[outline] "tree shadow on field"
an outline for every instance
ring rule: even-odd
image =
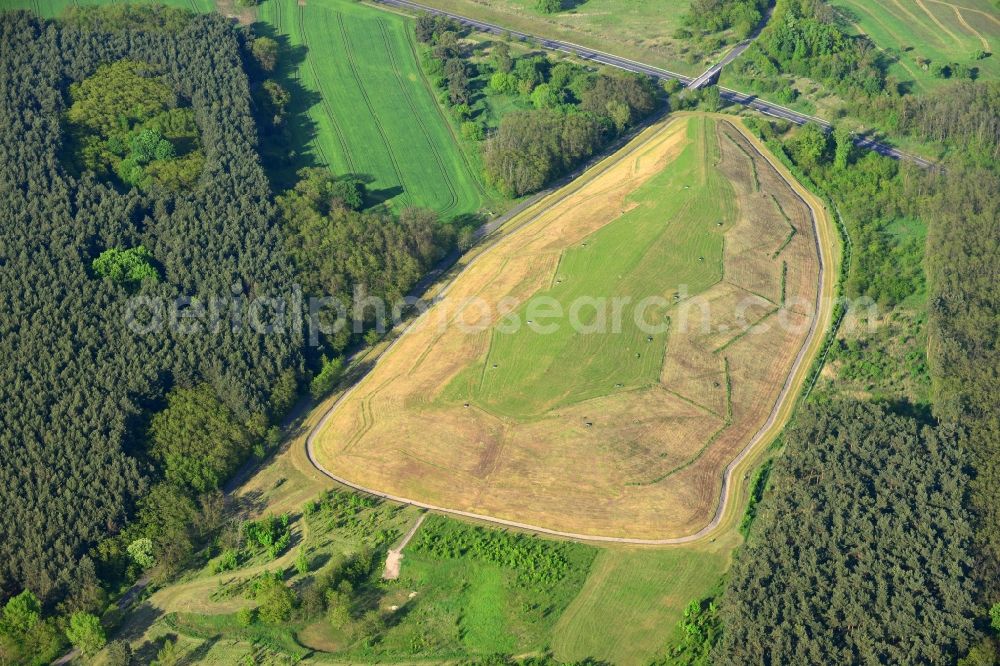
[[[933,416],[930,405],[925,403],[917,402],[915,403],[906,398],[890,399],[886,404],[889,410],[900,415],[909,417],[924,425],[932,425],[936,424],[936,420]]]
[[[117,633],[115,638],[126,640],[130,643],[140,639],[158,619],[163,616],[162,610],[156,608],[146,601],[134,607],[126,610],[124,623]],[[138,650],[134,656],[134,663],[150,663],[160,648],[159,641],[154,642],[146,641]],[[144,649],[151,652],[151,659],[142,659],[141,654]]]
[[[571,11],[576,10],[580,6],[585,4],[588,0],[561,0],[561,7],[562,11]]]
[[[159,652],[167,642],[175,642],[178,638],[176,634],[169,633],[153,641],[145,641],[137,648],[133,652],[131,663],[138,664],[150,664],[154,662]]]
[[[404,188],[400,186],[394,186],[385,188],[366,190],[365,203],[366,207],[373,207],[387,203],[394,198],[403,194]]]
[[[273,38],[278,44],[277,67],[267,77],[279,84],[289,95],[289,101],[285,109],[283,122],[276,128],[269,118],[258,112],[259,149],[264,169],[274,191],[281,191],[293,187],[298,180],[297,174],[300,169],[319,165],[310,145],[317,134],[317,126],[308,113],[309,109],[322,102],[322,96],[317,92],[305,88],[297,75],[298,70],[306,61],[308,50],[304,45],[292,45],[287,35],[278,33],[272,25],[258,21],[251,26],[255,36]],[[253,85],[261,85],[261,80]]]
[[[207,639],[196,648],[187,654],[182,658],[176,662],[177,666],[188,666],[196,664],[202,664],[204,659],[212,648],[221,638],[221,634],[217,634]]]

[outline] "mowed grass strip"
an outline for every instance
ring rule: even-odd
[[[470,397],[482,407],[505,416],[530,417],[567,404],[620,391],[653,385],[659,380],[668,333],[650,333],[639,325],[634,305],[652,297],[662,299],[667,307],[654,305],[643,312],[642,321],[665,328],[675,293],[697,294],[722,279],[723,235],[735,218],[731,185],[711,166],[717,151],[714,119],[696,116],[688,122],[688,144],[677,158],[627,198],[623,215],[562,254],[552,286],[538,293],[536,298],[551,298],[568,314],[576,307],[579,323],[598,332],[581,331],[564,321],[551,333],[542,320],[525,326],[515,333],[495,331],[485,363],[472,366],[467,372],[482,375],[482,381]],[[619,329],[609,305],[617,299],[624,304]],[[530,320],[532,304],[528,302],[516,312],[522,322]],[[464,376],[455,381],[468,386]]]

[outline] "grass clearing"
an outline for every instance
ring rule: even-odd
[[[808,333],[817,297],[817,243],[809,207],[738,127],[720,116],[684,115],[644,133],[621,152],[510,222],[515,229],[475,258],[418,324],[408,331],[332,413],[316,443],[315,454],[327,469],[360,485],[433,504],[576,533],[652,538],[682,536],[706,525],[717,505],[721,471],[767,420]],[[635,304],[651,294],[664,300],[641,314],[665,326],[658,332],[638,336],[632,309],[625,309],[622,328],[598,333],[571,326],[571,321],[530,316],[541,294],[566,312],[576,296],[604,297],[631,295]],[[556,321],[557,331],[544,336],[530,329]],[[593,307],[577,312],[586,326]]]
[[[566,312],[577,299],[644,299],[658,296],[668,305],[676,285],[685,285],[691,294],[700,293],[722,278],[723,234],[734,222],[733,197],[726,181],[716,171],[700,168],[705,158],[697,152],[704,142],[705,123],[693,122],[688,126],[689,145],[666,167],[625,198],[622,215],[575,246],[566,249],[559,256],[553,284],[535,294],[539,298],[552,298]],[[610,393],[646,388],[658,381],[666,345],[667,332],[651,335],[643,332],[634,317],[623,317],[620,333],[588,336],[564,325],[551,333],[539,327],[524,326],[515,333],[494,331],[485,363],[471,365],[466,372],[483,379],[477,385],[473,379],[470,397],[485,409],[507,417],[524,418]],[[579,322],[587,327],[601,324],[598,302],[579,310]],[[663,322],[668,307],[649,307],[644,321]],[[513,313],[523,321],[530,319],[529,303]],[[688,220],[683,226],[663,223],[682,215]],[[454,380],[460,386],[469,381],[464,373]],[[690,190],[691,196],[662,196]],[[663,276],[669,276],[669,287],[665,286]]]

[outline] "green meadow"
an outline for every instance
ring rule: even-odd
[[[485,362],[474,364],[456,378],[446,392],[447,399],[471,399],[489,410],[509,416],[528,417],[570,403],[652,384],[659,379],[669,329],[669,311],[680,284],[686,286],[688,296],[696,295],[722,279],[723,235],[735,219],[731,186],[713,167],[718,151],[712,118],[696,117],[687,126],[691,139],[703,134],[706,140],[690,140],[679,157],[628,197],[625,213],[575,246],[563,252],[550,287],[537,293],[537,299],[548,298],[567,314],[578,299],[606,299],[605,305],[578,307],[577,320],[586,328],[604,326],[598,334],[577,330],[564,321],[552,331],[538,314],[542,310],[529,302],[514,313],[522,326],[515,332],[495,330]],[[642,318],[648,324],[659,324],[663,332],[648,334],[636,322],[634,305],[649,297],[658,297],[666,303],[646,308]],[[611,305],[614,299],[628,296],[632,301],[622,309],[620,332],[616,331]]]
[[[552,647],[555,657],[564,662],[580,661],[589,658],[616,664],[646,664],[672,640],[677,638],[674,633],[688,603],[707,595],[728,567],[731,548],[693,546],[677,549],[606,548],[601,550],[594,562],[587,583],[559,619],[553,634]]]
[[[498,529],[471,525],[438,515],[429,515],[405,550],[400,577],[394,581],[380,580],[385,551],[420,516],[417,510],[379,502],[355,502],[352,493],[338,493],[314,503],[307,515],[295,515],[290,528],[297,536],[287,554],[271,562],[261,555],[242,560],[237,568],[217,574],[220,557],[208,558],[204,568],[150,599],[160,605],[168,598],[171,612],[149,615],[150,625],[135,632],[125,629],[140,659],[151,660],[168,640],[176,642],[176,654],[184,663],[231,664],[252,658],[254,663],[371,663],[454,662],[497,655],[552,655],[564,664],[591,659],[617,664],[647,664],[673,641],[686,604],[710,593],[729,564],[732,540],[679,548],[598,547],[575,542],[551,540]],[[344,625],[310,601],[309,588],[354,556],[373,551],[370,570],[354,580],[350,620]],[[268,572],[280,572],[298,600],[286,621],[273,622],[261,618],[253,586]],[[373,637],[361,618],[375,609],[384,619]],[[240,618],[239,608],[258,608],[250,624]],[[299,553],[307,568],[297,572],[288,562]],[[145,620],[142,607],[134,615],[138,626]]]

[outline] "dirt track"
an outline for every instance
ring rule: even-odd
[[[470,519],[547,535],[584,541],[645,545],[671,545],[684,544],[708,538],[725,522],[734,516],[739,502],[733,502],[733,497],[739,493],[746,480],[739,474],[750,466],[761,451],[782,429],[790,416],[809,369],[821,345],[824,331],[828,328],[832,316],[835,271],[829,270],[834,258],[833,230],[820,201],[800,187],[782,165],[771,158],[755,138],[744,132],[759,155],[768,161],[810,210],[818,247],[820,287],[817,292],[816,313],[807,336],[767,420],[741,451],[725,468],[715,513],[711,521],[696,532],[684,536],[656,539],[636,538],[625,536],[585,534],[550,529],[545,527],[426,503],[361,486],[335,474],[321,464],[314,454],[314,445],[318,434],[338,407],[351,393],[353,389],[347,391],[331,405],[310,431],[306,439],[305,451],[309,461],[319,472],[345,486],[393,501]],[[383,350],[382,355],[393,348],[394,343]]]

